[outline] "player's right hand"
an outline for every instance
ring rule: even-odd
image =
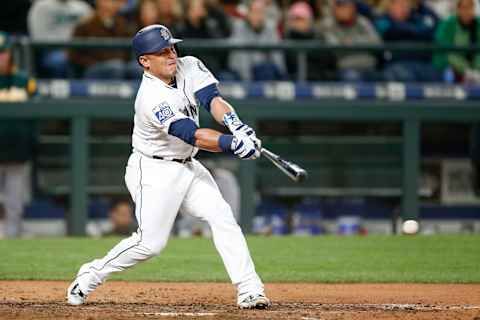
[[[254,144],[257,150],[261,150],[262,146],[262,142],[258,137],[257,138],[255,134],[253,134],[247,137],[254,143]]]
[[[254,144],[257,149],[260,150],[262,146],[262,141],[258,138],[256,137],[255,132],[252,131],[250,134],[246,134],[242,132],[234,132],[233,135],[238,138],[240,139],[247,138],[251,140]]]
[[[252,160],[256,159],[260,157],[260,151],[256,148],[255,144],[249,137],[245,136],[234,136],[231,147],[234,154],[238,156],[239,158],[247,160],[247,159]]]

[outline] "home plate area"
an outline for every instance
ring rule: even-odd
[[[235,304],[235,293],[233,287],[226,283],[169,283],[147,282],[125,282],[109,281],[89,296],[86,304],[78,307],[66,305],[65,293],[68,283],[61,281],[0,281],[0,319],[80,319],[228,319],[297,319],[301,320],[342,319],[457,319],[480,320],[480,284],[345,284],[275,283],[266,285],[266,292],[273,302],[272,307],[267,310],[239,310]]]

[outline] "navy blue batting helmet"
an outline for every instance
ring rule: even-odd
[[[168,28],[162,25],[155,24],[143,28],[137,32],[132,41],[132,45],[137,59],[142,55],[157,52],[172,45],[182,41],[182,40],[173,38]]]

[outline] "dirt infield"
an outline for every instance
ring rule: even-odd
[[[90,296],[86,305],[79,307],[68,306],[65,301],[65,291],[68,283],[57,281],[0,281],[0,319],[141,319],[298,319],[302,320],[331,319],[455,319],[480,320],[480,284],[466,285],[438,284],[266,284],[267,293],[274,303],[270,310],[238,310],[235,305],[235,295],[231,285],[223,283],[151,283],[129,282],[108,282]]]

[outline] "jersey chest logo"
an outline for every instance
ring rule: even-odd
[[[198,116],[198,109],[195,105],[191,104],[186,105],[188,106],[182,107],[184,108],[180,111],[188,117],[194,119],[196,119]]]
[[[154,107],[153,111],[156,117],[162,125],[165,121],[166,121],[174,116],[174,114],[170,107],[166,102],[163,102],[157,106]]]

